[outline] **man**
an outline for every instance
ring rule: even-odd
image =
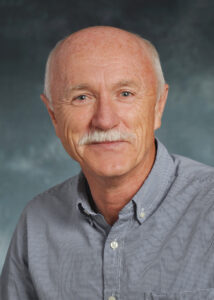
[[[50,54],[46,67],[45,90],[41,97],[46,106],[58,136],[68,154],[80,164],[82,171],[79,175],[60,184],[33,199],[24,210],[11,242],[1,278],[1,300],[29,299],[54,300],[82,299],[129,300],[134,299],[161,300],[195,299],[214,299],[214,185],[214,172],[212,168],[182,157],[169,154],[165,148],[154,136],[155,129],[159,129],[169,87],[164,80],[157,52],[151,44],[138,36],[120,29],[100,26],[84,29],[71,35],[59,43]]]

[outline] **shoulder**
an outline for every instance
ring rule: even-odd
[[[199,162],[183,156],[175,154],[172,154],[171,156],[176,163],[178,167],[177,168],[177,172],[178,176],[188,177],[189,178],[193,178],[196,180],[203,181],[204,179],[204,175],[206,178],[210,178],[210,180],[213,180],[214,178],[214,167],[209,166]]]
[[[172,187],[171,199],[174,199],[176,209],[181,211],[183,216],[186,216],[188,224],[193,219],[195,226],[199,226],[201,233],[213,235],[214,225],[214,168],[210,166],[204,164],[182,156],[176,155],[172,155],[173,160],[177,163],[177,173],[174,181]]]
[[[81,179],[81,174],[80,174],[66,180],[63,182],[54,186],[43,192],[35,196],[26,206],[23,213],[28,219],[49,219],[55,219],[61,217],[66,217],[66,214],[71,213],[76,205],[76,201],[79,196],[80,183]]]
[[[205,195],[209,193],[214,200],[214,168],[186,157],[174,154],[171,155],[175,163],[176,167],[176,177],[175,184],[179,185],[183,189],[187,191],[187,190],[191,190],[201,194],[203,193]]]
[[[167,172],[168,169],[171,169],[171,181],[174,182],[172,186],[177,188],[179,190],[184,189],[188,189],[196,191],[201,188],[203,190],[210,189],[214,190],[214,167],[209,166],[199,162],[183,156],[169,153],[163,144],[158,140],[157,141],[158,148],[157,157],[159,154],[159,159],[162,163],[160,168],[162,173],[159,173],[162,175]]]

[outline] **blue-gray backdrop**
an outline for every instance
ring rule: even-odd
[[[1,43],[0,52],[1,70],[0,79],[1,83],[0,96],[0,128],[1,132],[0,145],[0,272],[11,237],[21,212],[28,201],[36,194],[77,173],[79,169],[77,163],[71,160],[65,152],[56,137],[45,108],[40,100],[39,96],[43,88],[43,77],[46,58],[50,50],[57,41],[70,33],[86,26],[99,25],[110,25],[120,27],[140,34],[154,43],[159,51],[165,75],[170,87],[169,99],[164,116],[163,125],[157,134],[161,140],[165,143],[170,151],[184,155],[214,166],[214,83],[213,49],[214,45],[214,0],[90,0],[86,1],[78,0],[48,0],[44,1],[22,0],[0,0],[0,27]]]

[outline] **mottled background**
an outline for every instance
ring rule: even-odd
[[[0,230],[0,271],[2,266],[11,236],[21,212],[28,201],[36,194],[77,173],[79,169],[78,165],[68,157],[57,139],[44,106],[39,97],[43,87],[43,77],[46,58],[50,50],[58,40],[72,32],[84,27],[94,25],[112,25],[136,32],[153,42],[158,47],[166,78],[170,86],[170,92],[162,126],[157,135],[167,146],[170,151],[175,152],[214,166],[214,98],[214,68],[213,64],[214,28],[214,0],[91,0],[85,1],[77,0],[61,1],[51,0],[38,1],[28,0],[0,0],[0,33],[1,37],[0,58],[1,62],[0,117]]]

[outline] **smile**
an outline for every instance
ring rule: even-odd
[[[106,141],[102,142],[97,142],[89,144],[88,145],[88,146],[97,147],[95,148],[100,148],[100,149],[102,148],[107,150],[107,149],[111,150],[116,149],[122,146],[126,143],[128,142],[125,141]]]

